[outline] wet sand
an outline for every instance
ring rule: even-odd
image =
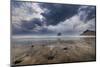
[[[96,59],[95,46],[95,38],[94,38],[88,37],[90,38],[81,38],[78,40],[64,40],[60,39],[54,40],[44,40],[40,42],[41,41],[38,41],[31,43],[28,45],[23,44],[23,45],[21,44],[17,45],[16,43],[12,43],[11,50],[11,61],[13,65],[23,65],[34,64],[32,65],[37,64],[45,64],[58,63],[62,63],[77,62],[93,61],[97,60]]]

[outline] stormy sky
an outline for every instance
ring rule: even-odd
[[[83,33],[83,32],[87,30],[94,31],[95,31],[96,10],[96,7],[95,6],[85,5],[79,5],[65,4],[49,3],[44,3],[28,2],[24,2],[14,1],[16,2],[11,2],[11,15],[12,31],[11,29],[12,35],[58,35],[56,34],[60,32],[64,35],[79,35]]]

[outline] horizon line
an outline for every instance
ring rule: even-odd
[[[82,36],[78,35],[80,36],[11,36],[11,38],[60,38],[73,37],[78,37],[82,38],[93,37],[97,37],[93,35],[80,35]]]

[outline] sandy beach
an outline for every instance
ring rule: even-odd
[[[37,64],[45,64],[58,63],[62,63],[77,62],[93,61],[97,60],[96,59],[95,46],[95,37],[90,37],[86,38],[82,38],[74,40],[64,40],[60,39],[54,40],[42,40],[42,41],[40,40],[34,41],[34,39],[32,43],[30,43],[32,41],[29,41],[29,43],[27,43],[26,42],[22,44],[21,42],[17,43],[13,42],[11,48],[12,48],[11,52],[12,56],[11,61],[13,65],[25,65],[34,64],[32,65]]]

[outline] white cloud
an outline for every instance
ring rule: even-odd
[[[74,15],[74,16],[68,19],[67,18],[64,22],[60,22],[58,25],[52,26],[53,25],[48,26],[48,29],[56,32],[61,32],[65,34],[65,33],[68,34],[66,33],[70,34],[74,34],[72,35],[76,34],[74,35],[78,34],[77,35],[79,34],[85,30],[87,29],[85,28],[87,28],[85,23],[82,21],[80,19],[78,15]]]
[[[86,9],[89,7],[87,6],[81,6],[78,10],[78,14],[79,16],[82,21],[85,21],[88,15],[88,13]]]
[[[95,31],[95,25],[96,27],[95,18],[92,19],[87,22],[88,28],[88,30]]]
[[[23,2],[25,3],[21,2],[20,4],[22,5],[20,7],[16,7],[12,6],[12,23],[19,23],[20,24],[22,20],[30,21],[31,19],[35,19],[36,18],[41,20],[41,21],[45,18],[40,14],[43,13],[48,10],[46,9],[44,10],[39,7],[38,3],[27,3]]]
[[[39,3],[35,3],[25,2],[19,2],[20,6],[18,4],[18,7],[15,7],[13,4],[12,7],[12,18],[11,16],[12,20],[12,24],[14,28],[15,29],[19,30],[23,29],[21,30],[34,31],[38,30],[42,27],[36,26],[38,27],[33,30],[28,30],[25,28],[21,27],[21,26],[24,22],[22,22],[23,20],[28,21],[32,20],[37,19],[41,21],[42,21],[46,18],[44,17],[40,14],[48,11],[49,13],[49,10],[47,9],[41,9],[39,5]],[[31,23],[29,22],[27,22],[27,23]],[[15,1],[15,3],[16,3],[16,2]],[[25,22],[25,23],[26,23],[26,22]]]

